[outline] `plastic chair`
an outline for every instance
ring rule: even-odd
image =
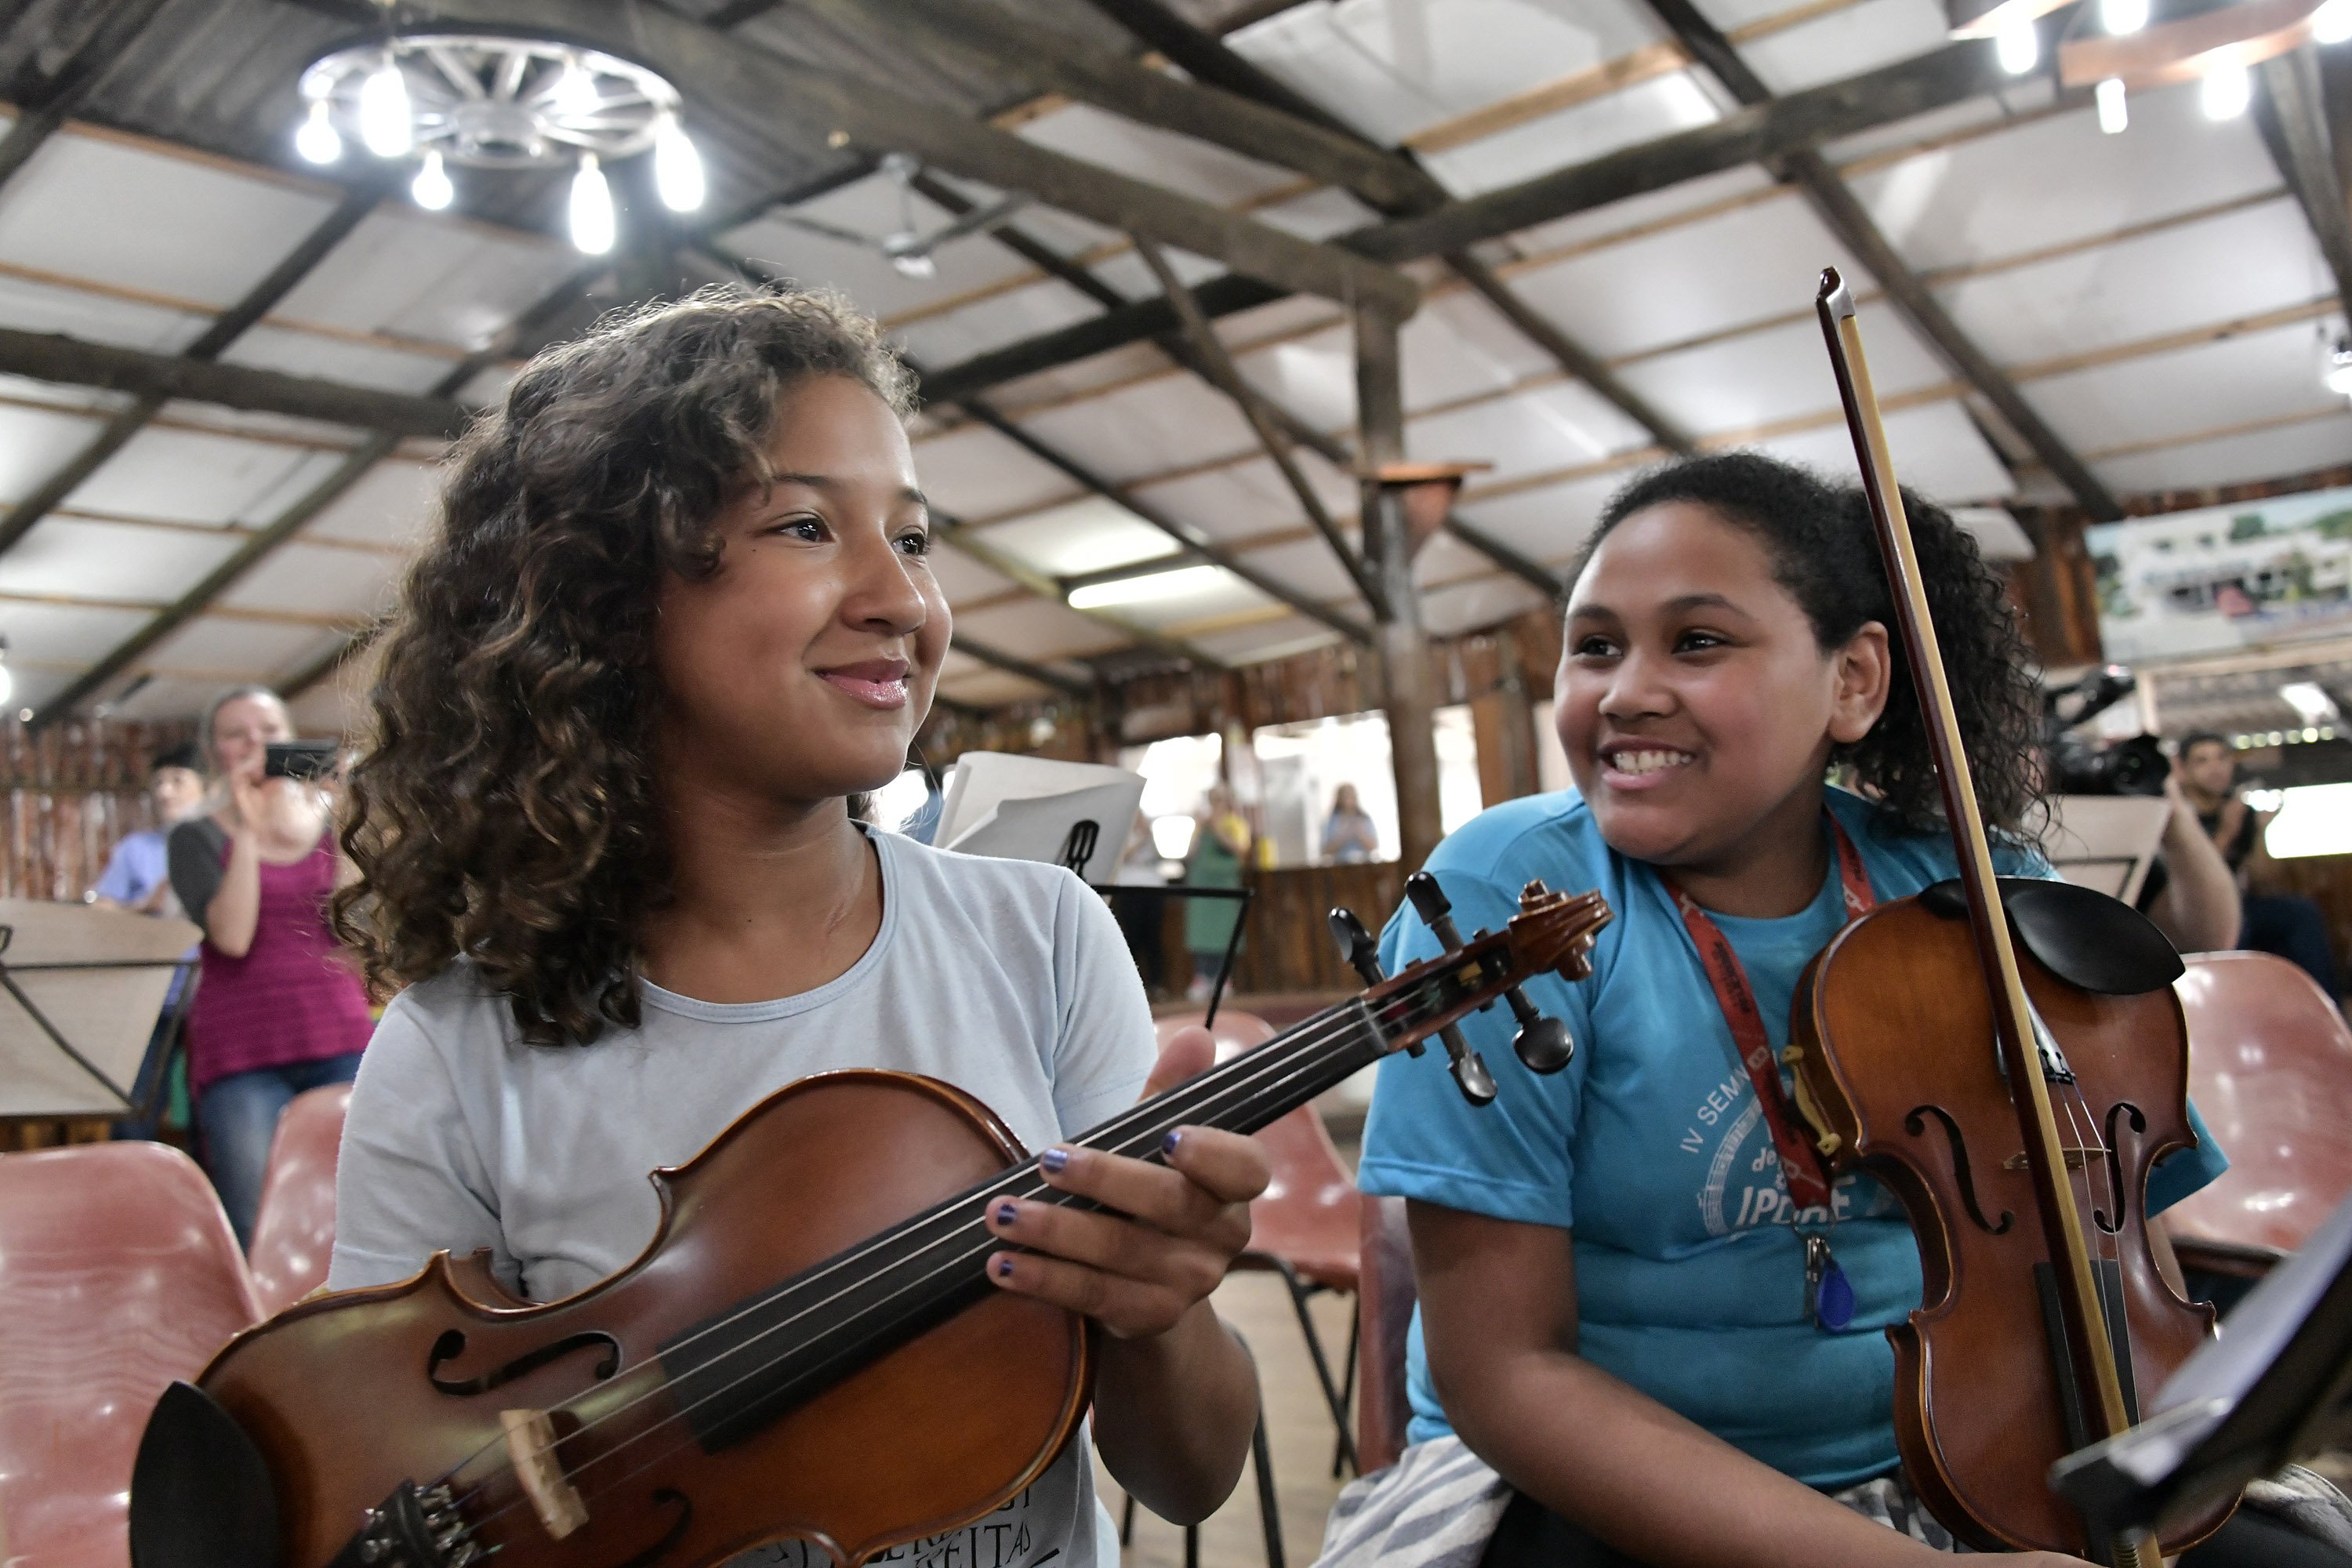
[[[1406,1370],[1408,1338],[1417,1296],[1404,1199],[1385,1197],[1363,1200],[1358,1323],[1360,1399],[1355,1443],[1361,1473],[1370,1473],[1394,1463],[1405,1447],[1411,1415]]]
[[[0,1517],[6,1521],[8,1563],[32,1568],[122,1568],[128,1559],[127,1498],[136,1449],[151,1410],[172,1380],[194,1378],[226,1340],[259,1319],[259,1307],[228,1221],[207,1179],[186,1155],[157,1143],[120,1141],[0,1156]]]
[[[1358,1287],[1361,1198],[1319,1116],[1310,1104],[1289,1112],[1256,1134],[1273,1165],[1269,1187],[1252,1205],[1253,1234],[1249,1248],[1235,1259],[1234,1268],[1276,1272],[1286,1286],[1338,1433],[1332,1474],[1358,1461],[1349,1427],[1357,1348],[1353,1332],[1341,1375],[1336,1379],[1307,1304],[1313,1296],[1328,1290],[1354,1293]],[[1273,1038],[1276,1031],[1265,1021],[1246,1013],[1225,1012],[1213,1027],[1220,1063]],[[1161,1018],[1158,1026],[1162,1045],[1177,1029],[1200,1022],[1196,1014]]]
[[[2263,952],[2231,952],[2189,955],[2187,973],[2175,984],[2188,1021],[2191,1096],[2231,1165],[2219,1180],[2165,1212],[2162,1219],[2184,1265],[2224,1275],[2255,1278],[2302,1244],[2352,1189],[2352,1034],[2335,1005],[2298,965]]]
[[[311,1089],[293,1099],[282,1114],[272,1142],[247,1258],[265,1316],[274,1316],[325,1283],[335,1235],[335,1185],[338,1152],[351,1091],[349,1084]]]

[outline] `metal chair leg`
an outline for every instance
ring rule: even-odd
[[[1336,1441],[1330,1474],[1336,1479],[1343,1474],[1343,1465],[1353,1461],[1348,1444],[1352,1436],[1352,1409],[1360,1346],[1361,1318],[1360,1310],[1351,1315],[1349,1345],[1342,1371],[1339,1439]]]
[[[1125,1498],[1118,1536],[1121,1546],[1131,1545],[1139,1504],[1131,1494]]]
[[[1324,1287],[1307,1285],[1286,1260],[1265,1255],[1287,1287],[1307,1347],[1337,1431],[1339,1451],[1350,1469],[1358,1467],[1348,1419],[1347,1405],[1334,1379],[1318,1334],[1314,1326],[1308,1303],[1310,1297]]]
[[[1285,1557],[1276,1493],[1271,1464],[1270,1447],[1262,1414],[1254,1430],[1252,1450],[1267,1568],[1285,1568]]]

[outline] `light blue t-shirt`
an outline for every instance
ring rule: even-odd
[[[1562,891],[1601,890],[1616,916],[1595,942],[1592,976],[1572,986],[1547,973],[1526,987],[1533,1005],[1567,1023],[1579,1047],[1569,1068],[1549,1079],[1528,1073],[1511,1050],[1512,1019],[1498,1006],[1462,1026],[1498,1080],[1498,1100],[1475,1110],[1459,1096],[1439,1051],[1383,1061],[1366,1132],[1360,1183],[1366,1192],[1410,1197],[1493,1217],[1573,1229],[1581,1356],[1775,1468],[1820,1488],[1841,1488],[1895,1468],[1893,1352],[1881,1331],[1919,1305],[1924,1286],[1916,1242],[1897,1200],[1866,1174],[1838,1180],[1831,1246],[1855,1289],[1857,1310],[1848,1332],[1823,1333],[1804,1312],[1802,1249],[1770,1137],[1686,928],[1653,868],[1612,851],[1573,792],[1520,799],[1487,811],[1442,843],[1430,859],[1464,931],[1506,922],[1528,878]],[[1805,911],[1774,921],[1713,917],[1739,956],[1776,1048],[1785,1046],[1792,997],[1803,966],[1843,926],[1844,915],[1833,857],[1821,893]],[[1956,873],[1946,839],[1906,833],[1862,798],[1832,789],[1829,805],[1857,845],[1880,901],[1905,897]],[[2191,1110],[2200,1145],[2173,1156],[2150,1178],[2150,1208],[2159,1209],[2215,1178],[2227,1164]],[[1450,1430],[1433,1388],[1417,1315],[1409,1344],[1412,1441]],[[1438,952],[1437,941],[1406,907],[1383,931],[1381,960],[1391,969]],[[2004,872],[2050,875],[2039,857],[2005,857]]]

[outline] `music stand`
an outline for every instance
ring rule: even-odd
[[[2288,1464],[2352,1440],[2352,1198],[2346,1199],[2302,1247],[2265,1276],[2225,1320],[2222,1337],[2200,1348],[2167,1382],[2144,1424],[2060,1460],[2052,1472],[2053,1485],[2081,1510],[2093,1535],[2128,1541],[2157,1533]]]
[[[187,953],[202,935],[194,924],[95,906],[0,899],[0,1120],[34,1121],[111,1118],[140,1111],[133,1087],[175,972],[192,964]]]

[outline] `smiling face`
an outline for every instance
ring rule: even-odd
[[[900,772],[916,729],[927,712],[949,639],[950,613],[928,563],[931,531],[903,428],[888,406],[858,381],[826,374],[803,380],[782,395],[766,455],[775,483],[749,486],[728,504],[712,526],[720,558],[716,574],[698,582],[672,574],[661,588],[655,661],[665,698],[658,754],[665,772],[776,801],[813,804],[883,785]]]
[[[1557,724],[1573,777],[1607,843],[1630,858],[1728,875],[1762,842],[1811,828],[1831,747],[1862,738],[1885,704],[1888,667],[1885,629],[1871,622],[1843,648],[1823,651],[1800,603],[1775,578],[1766,543],[1704,505],[1677,501],[1643,508],[1609,532],[1578,579],[1570,598],[1556,697]]]

